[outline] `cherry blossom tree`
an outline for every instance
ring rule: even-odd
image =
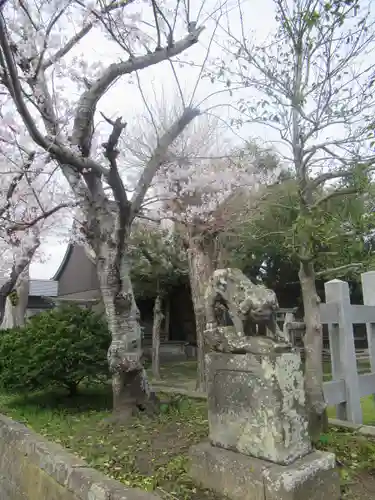
[[[0,136],[0,245],[2,253],[1,263],[0,306],[1,328],[8,328],[23,325],[28,301],[29,289],[29,266],[38,251],[44,235],[51,234],[53,228],[66,226],[67,213],[75,203],[62,192],[60,184],[54,180],[55,166],[45,161],[45,155],[37,155],[33,152],[29,152],[17,142],[17,136],[13,127],[10,133],[3,132]],[[58,232],[54,230],[56,237]]]
[[[279,168],[276,160],[270,152],[261,148],[253,143],[243,144],[239,147],[234,147],[233,140],[216,118],[208,117],[195,123],[194,129],[187,134],[182,133],[171,150],[168,160],[159,171],[154,188],[160,193],[163,204],[162,214],[174,222],[176,230],[182,235],[187,250],[189,274],[195,317],[198,352],[198,365],[197,390],[205,390],[204,349],[203,335],[206,325],[204,295],[208,280],[215,269],[226,265],[225,246],[221,245],[223,232],[228,238],[230,233],[229,229],[239,217],[241,211],[243,217],[253,206],[255,199],[260,200],[262,191],[261,185],[269,184],[276,179]]]
[[[138,79],[140,71],[176,57],[197,43],[203,28],[192,15],[190,3],[175,1],[138,3],[126,0],[75,1],[71,0],[53,0],[49,2],[8,0],[2,8],[0,19],[0,75],[3,87],[11,97],[15,106],[36,146],[48,153],[59,166],[80,206],[84,235],[94,253],[100,287],[112,340],[108,355],[109,366],[113,382],[114,412],[124,417],[137,408],[146,409],[151,406],[152,395],[141,360],[141,338],[137,310],[130,278],[127,243],[132,221],[140,212],[143,200],[154,175],[164,161],[169,147],[200,113],[193,105],[183,105],[174,120],[157,133],[153,148],[130,197],[120,166],[123,160],[122,135],[127,125],[120,116],[113,118],[99,113],[98,107],[113,86],[120,82],[122,86],[133,78]],[[101,57],[89,52],[89,44],[99,44],[98,40],[106,40],[113,56],[111,62],[106,63]],[[177,75],[173,67],[172,75]]]

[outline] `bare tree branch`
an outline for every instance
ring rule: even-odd
[[[113,121],[101,114],[107,122],[111,124],[113,128],[108,140],[103,146],[105,149],[104,155],[108,160],[110,164],[110,168],[107,180],[112,190],[120,209],[120,213],[124,211],[128,212],[129,209],[126,191],[118,170],[117,159],[119,152],[117,148],[121,134],[126,127],[126,122],[122,122],[121,116],[114,121]]]
[[[10,275],[6,282],[0,287],[0,314],[1,320],[4,313],[6,300],[9,294],[11,293],[15,286],[18,278],[20,275],[29,264],[35,252],[40,245],[40,240],[38,236],[34,236],[34,241],[28,246],[23,254],[12,267]]]
[[[43,65],[43,59],[46,51],[48,47],[48,40],[53,28],[58,21],[64,13],[68,7],[68,2],[51,20],[48,25],[46,29],[46,31],[44,39],[44,45],[40,55],[39,58],[34,75],[36,75],[33,77],[37,78],[37,77],[42,66],[43,66],[43,70],[44,70],[49,66]]]
[[[310,190],[314,190],[321,185],[331,180],[340,179],[349,179],[354,176],[354,171],[351,169],[341,169],[330,172],[326,172],[316,177],[310,181],[309,186]],[[366,168],[363,168],[363,173],[370,173],[375,170],[375,160],[370,162]]]
[[[72,140],[73,144],[80,148],[85,157],[89,152],[93,128],[93,120],[97,104],[108,88],[118,77],[152,66],[177,55],[181,53],[196,43],[200,34],[204,28],[198,27],[190,32],[186,37],[173,44],[155,52],[134,58],[132,58],[125,62],[114,63],[109,66],[91,87],[91,88],[82,94],[77,105],[77,111],[74,122]]]
[[[62,144],[55,138],[44,137],[38,128],[23,99],[23,93],[13,56],[6,33],[6,27],[4,19],[0,12],[0,45],[2,52],[0,50],[0,66],[4,68],[7,72],[4,77],[8,88],[12,96],[18,111],[23,119],[32,139],[41,147],[52,155],[62,164],[67,164],[78,168],[79,170],[90,169],[97,171],[101,174],[107,175],[108,171],[98,163],[91,159],[78,156],[73,151]]]
[[[7,228],[7,234],[14,232],[22,231],[33,227],[39,222],[48,218],[64,208],[73,208],[78,206],[78,202],[69,202],[67,203],[62,203],[52,208],[47,210],[43,210],[43,213],[29,221],[16,222],[12,225]]]
[[[327,194],[323,196],[316,201],[314,203],[311,208],[313,209],[318,207],[326,203],[330,200],[334,198],[345,196],[355,195],[358,194],[358,189],[357,187],[353,187],[351,188],[346,188],[335,190],[333,190]]]
[[[160,29],[157,12],[157,8],[156,1],[154,0],[151,1],[152,5],[154,18],[156,30],[157,30],[157,43],[155,51],[161,49],[161,36]]]
[[[35,156],[35,152],[33,152],[28,155],[28,159],[21,168],[21,172],[14,177],[9,186],[6,196],[6,201],[4,205],[0,209],[0,217],[3,217],[6,211],[10,209],[12,201],[12,198],[17,187],[21,181],[24,177],[27,171],[31,166],[34,160]]]

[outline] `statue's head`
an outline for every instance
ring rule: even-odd
[[[254,290],[251,302],[252,302],[251,307],[249,311],[250,315],[255,322],[265,322],[271,320],[274,316],[278,308],[278,303],[276,295],[274,291],[260,285]]]

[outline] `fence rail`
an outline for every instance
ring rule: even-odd
[[[323,384],[325,398],[328,405],[336,406],[336,415],[338,419],[351,421],[358,424],[362,423],[361,397],[371,395],[375,396],[375,272],[371,271],[361,275],[364,305],[351,305],[350,300],[349,287],[348,283],[340,280],[332,280],[325,284],[326,303],[320,304],[320,313],[321,323],[327,325],[330,345],[329,353],[332,369],[332,380]],[[368,349],[356,352],[353,328],[355,324],[366,324]],[[304,323],[293,322],[292,313],[287,313],[285,317],[285,326],[293,335],[293,326],[300,335]],[[358,373],[357,361],[370,360],[370,373]]]

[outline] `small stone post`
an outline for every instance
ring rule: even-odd
[[[363,295],[363,301],[364,305],[375,306],[375,271],[370,271],[362,274],[361,276]],[[375,372],[375,323],[366,324],[367,335],[369,356],[371,371]],[[375,390],[373,396],[375,400]]]
[[[362,415],[355,349],[349,289],[348,283],[341,280],[335,279],[325,283],[326,304],[333,303],[337,304],[339,317],[339,324],[328,324],[331,356],[333,380],[344,379],[346,390],[346,402],[340,404],[336,407],[338,419],[351,421],[358,424],[362,423]]]

